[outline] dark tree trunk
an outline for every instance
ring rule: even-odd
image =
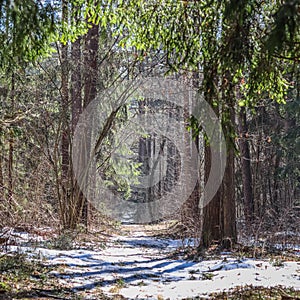
[[[222,242],[224,248],[230,248],[236,241],[237,234],[236,229],[236,217],[235,194],[234,171],[234,148],[229,148],[227,155],[227,162],[224,175],[222,186],[222,211],[221,215],[222,221]]]
[[[72,132],[74,135],[74,131],[78,121],[80,115],[82,111],[82,90],[81,67],[81,38],[78,38],[72,45],[72,50],[71,48],[72,53],[71,55],[74,66],[72,71],[71,80],[71,88],[72,108]]]
[[[12,129],[9,135],[9,144],[8,163],[8,194],[9,206],[11,206],[13,202],[12,200],[14,189],[13,174],[14,154],[14,133]],[[12,112],[14,112],[15,106],[15,76],[16,75],[12,74],[11,89],[10,97],[11,101],[11,108]]]
[[[199,238],[201,231],[201,212],[199,207],[200,193],[200,185],[198,180],[192,192],[187,199],[183,204],[181,210],[181,221],[185,228],[191,232],[189,233],[198,238]],[[185,130],[182,138],[184,139],[185,151],[184,155],[188,158],[191,157],[192,151],[197,151],[197,153],[192,153],[196,156],[198,155],[199,147],[199,136],[194,131],[190,132],[186,129],[187,127],[191,109],[194,103],[193,102],[194,99],[190,97],[187,93],[184,99],[184,104],[182,112],[185,125]],[[191,83],[195,89],[199,90],[199,72],[194,71],[192,79],[188,78],[184,79]],[[199,166],[194,166],[192,161],[188,161],[184,160],[182,163],[188,164],[187,167],[190,171],[191,176],[195,176],[195,172],[199,175],[199,170],[194,168]],[[193,137],[197,137],[193,141],[195,144],[195,148],[192,146],[191,141]],[[187,181],[191,180],[190,178],[186,178]]]
[[[3,169],[3,158],[2,153],[3,155],[2,137],[0,133],[0,147],[1,151],[0,156],[0,201],[4,200],[3,199],[4,190],[4,186]],[[1,130],[0,132],[1,134]]]
[[[220,186],[219,189],[211,200],[203,209],[202,243],[201,245],[206,248],[210,246],[213,242],[219,242],[221,239],[221,195],[222,191]],[[205,99],[213,108],[213,101],[216,94],[217,80],[217,69],[212,67],[212,66],[208,61],[204,71],[204,93]],[[204,183],[206,184],[210,173],[211,165],[211,147],[205,140],[204,161]],[[214,106],[214,110],[217,116],[219,116],[219,107]]]
[[[222,114],[223,124],[223,130],[226,138],[227,150],[226,166],[223,179],[222,184],[218,191],[211,201],[203,208],[203,219],[202,242],[203,246],[207,247],[214,242],[221,242],[223,247],[228,248],[232,246],[236,241],[237,234],[236,229],[235,185],[234,182],[234,149],[233,134],[235,122],[235,108],[232,99],[234,99],[232,93],[231,79],[229,74],[227,72],[221,87],[224,104]],[[213,95],[212,91],[216,85],[216,69],[207,74],[205,80],[207,83],[206,101],[212,105]],[[209,145],[206,145],[205,152],[205,183],[209,175],[211,163],[211,158]],[[218,107],[214,108],[216,114],[219,115]]]
[[[99,25],[92,25],[85,37],[85,56],[84,58],[86,70],[85,71],[85,75],[84,98],[84,108],[93,100],[94,100],[97,94],[98,67],[98,59],[99,37]]]
[[[71,83],[72,121],[72,135],[74,134],[78,120],[82,111],[83,102],[82,99],[82,74],[81,76],[82,68],[81,41],[81,37],[71,44],[71,62],[72,64]],[[77,181],[72,171],[71,180],[72,178],[72,206],[74,222],[76,224],[79,222],[82,215],[82,209],[84,198]],[[75,6],[71,9],[75,10],[78,8]],[[74,20],[75,22],[78,20]]]
[[[252,185],[251,159],[250,154],[248,138],[248,129],[246,113],[245,107],[241,107],[239,115],[239,134],[240,132],[239,143],[241,160],[242,178],[243,183],[244,205],[244,211],[246,222],[246,227],[250,226],[253,220],[254,214],[254,203]]]
[[[61,87],[62,119],[62,140],[61,144],[62,162],[62,174],[64,179],[68,178],[69,160],[69,120],[68,116],[69,96],[68,92],[69,84],[69,73],[67,63],[68,65],[68,44],[62,45],[61,54],[62,74]],[[67,22],[68,18],[68,10],[67,5],[68,5],[67,1],[63,1],[62,14],[62,19]]]
[[[221,198],[221,189],[220,187],[216,194],[213,198],[203,209],[203,216],[202,239],[202,245],[206,248],[210,246],[214,242],[219,242],[221,239],[220,215]],[[205,161],[204,170],[205,174],[204,178],[206,183],[208,179],[211,167],[211,151],[209,145],[205,145]]]
[[[84,108],[96,98],[97,94],[98,67],[98,59],[99,37],[99,25],[92,25],[85,37],[84,62],[85,69],[84,76]],[[83,204],[82,217],[86,230],[89,226],[89,219],[90,203],[86,197]],[[85,139],[86,146],[85,148],[88,154],[91,150],[90,146],[91,136],[91,132],[87,132]],[[89,196],[92,197],[92,195]]]
[[[71,214],[66,211],[70,209],[70,199],[68,191],[69,185],[69,152],[70,140],[69,121],[69,117],[68,113],[69,109],[69,93],[68,95],[69,84],[68,56],[68,44],[62,45],[61,52],[61,106],[62,116],[61,149],[61,186],[62,194],[61,196],[62,206],[63,227],[70,227],[71,222],[70,217]],[[64,0],[62,3],[62,19],[66,22],[68,22],[68,1]]]
[[[236,223],[236,214],[235,191],[235,182],[234,178],[235,172],[235,145],[234,141],[235,131],[235,105],[232,80],[232,75],[226,70],[222,85],[222,92],[225,105],[223,108],[222,116],[223,122],[223,131],[225,136],[227,148],[227,154],[226,165],[222,184],[221,207],[221,224],[222,246],[225,248],[230,248],[235,243],[237,238]]]

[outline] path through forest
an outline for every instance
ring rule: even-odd
[[[230,289],[235,287],[248,285],[269,287],[279,285],[300,289],[300,263],[296,261],[284,262],[278,265],[269,259],[257,260],[234,256],[228,253],[224,253],[219,256],[196,262],[182,259],[170,255],[178,246],[182,246],[185,241],[162,238],[157,238],[144,231],[144,226],[123,226],[122,232],[111,237],[106,244],[104,249],[97,250],[94,248],[90,250],[86,249],[63,251],[44,249],[35,249],[47,259],[48,264],[61,266],[51,273],[57,276],[62,284],[84,294],[85,299],[98,299],[94,296],[101,291],[110,296],[119,295],[127,299],[181,299],[198,296],[207,296],[211,293]]]

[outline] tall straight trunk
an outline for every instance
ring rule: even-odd
[[[83,103],[82,98],[82,79],[81,72],[82,66],[81,43],[81,38],[79,38],[71,44],[71,62],[73,65],[71,76],[71,95],[72,117],[72,136],[74,134],[78,120],[82,111],[82,107]],[[72,197],[72,215],[75,223],[77,224],[80,220],[82,213],[82,204],[84,200],[83,194],[74,175],[72,170],[72,174],[70,175],[72,182],[71,184],[72,188],[71,199]],[[74,10],[78,8],[75,6],[72,9]]]
[[[243,183],[244,205],[244,211],[246,222],[247,227],[252,223],[254,216],[254,202],[252,186],[251,158],[250,155],[249,143],[247,138],[248,130],[246,111],[245,107],[241,107],[239,114],[239,129],[240,137],[239,144],[241,160],[242,178]]]
[[[12,203],[12,199],[14,191],[13,178],[13,173],[14,153],[14,133],[12,128],[9,135],[9,143],[8,162],[8,196],[9,204],[11,207]],[[11,83],[11,93],[10,91],[11,108],[12,112],[14,111],[15,107],[15,76],[16,75],[12,74]]]
[[[69,161],[69,120],[68,116],[69,100],[69,96],[68,92],[69,86],[69,73],[67,64],[68,62],[68,44],[62,45],[61,54],[62,70],[61,93],[62,101],[61,99],[62,109],[62,139],[61,143],[62,167],[62,175],[64,180],[68,179]],[[68,21],[68,1],[64,0],[62,3],[63,7],[62,8],[62,18],[64,21]]]
[[[231,93],[232,89],[230,76],[227,72],[221,87],[223,95],[223,100],[226,105],[223,109],[222,114],[223,124],[223,130],[226,138],[227,150],[226,165],[223,180],[221,186],[216,194],[210,202],[203,208],[203,214],[202,246],[208,247],[213,242],[221,242],[223,247],[227,248],[236,242],[237,233],[236,232],[236,218],[235,195],[234,170],[234,148],[232,139],[232,135],[235,122],[235,109]],[[207,90],[205,94],[207,102],[212,105],[213,95],[211,92],[216,86],[217,74],[216,68],[215,70],[208,69],[204,79],[207,84]],[[211,163],[210,147],[206,144],[205,149],[205,184],[209,175]],[[216,114],[219,115],[219,107],[214,108]]]
[[[77,124],[80,115],[82,111],[82,90],[81,61],[81,38],[79,38],[73,43],[72,44],[71,49],[71,53],[72,61],[74,65],[71,76],[71,88],[72,108],[72,132],[74,135],[75,128]]]
[[[210,246],[214,242],[219,242],[221,239],[220,215],[221,203],[221,187],[219,189],[212,199],[203,209],[203,215],[202,238],[202,245],[206,248]],[[205,159],[204,166],[204,181],[206,185],[210,172],[211,166],[211,151],[210,146],[205,143],[204,158]]]
[[[257,143],[255,150],[255,163],[253,171],[253,193],[255,201],[254,202],[254,215],[258,216],[259,218],[261,217],[262,203],[262,198],[261,189],[262,181],[260,180],[261,166],[260,162],[261,156],[262,147],[261,147],[260,143]],[[257,140],[261,140],[261,130],[259,130]]]
[[[203,209],[202,243],[201,245],[205,247],[209,247],[212,243],[221,241],[221,226],[220,222],[221,212],[221,186],[217,192],[211,200]],[[215,96],[216,92],[217,80],[217,68],[211,68],[212,65],[207,61],[204,71],[204,85],[205,91],[204,93],[205,99],[214,109],[214,111],[218,117],[219,115],[219,106],[213,106],[213,100]],[[207,141],[204,141],[205,146],[204,153],[204,183],[206,184],[210,173],[211,165],[211,148]]]
[[[230,248],[237,241],[236,220],[235,186],[235,146],[234,142],[235,124],[235,105],[232,80],[232,76],[229,71],[226,70],[222,85],[222,91],[223,101],[226,103],[222,113],[223,124],[223,131],[225,136],[227,147],[227,152],[226,165],[222,184],[221,207],[221,227],[222,243],[224,248]]]
[[[84,109],[92,101],[96,98],[97,94],[98,68],[98,59],[99,37],[99,26],[93,24],[89,30],[85,37],[84,61],[84,65],[86,69],[84,73]],[[85,225],[86,229],[88,229],[89,223],[89,214],[90,206],[89,202],[86,197],[83,204],[83,209],[82,218]],[[91,136],[91,132],[87,132],[85,139],[86,146],[85,148],[88,154],[91,151],[90,146]],[[91,197],[93,196],[89,195]]]
[[[86,70],[85,75],[84,98],[84,108],[93,100],[94,100],[97,94],[98,67],[98,63],[97,62],[98,58],[99,38],[99,25],[92,25],[85,37],[85,58],[84,56]]]
[[[201,230],[201,215],[199,207],[200,193],[200,185],[198,179],[192,192],[182,205],[181,212],[181,221],[185,228],[189,230],[193,236],[199,238]],[[187,128],[188,122],[193,105],[194,100],[189,93],[185,93],[183,104],[182,115],[184,122],[184,131],[182,134],[183,143],[185,144],[183,156],[184,155],[188,158],[198,155],[199,145],[199,136],[196,137],[196,140],[192,141],[192,135],[196,136],[193,132],[189,132],[186,128]],[[199,72],[194,71],[192,78],[184,77],[184,81],[192,84],[195,89],[199,89]],[[199,171],[190,159],[189,160],[185,159],[182,164],[186,164],[186,167],[192,176],[198,175]],[[186,178],[185,180],[188,182],[193,178]],[[192,143],[195,143],[194,148]],[[197,151],[197,154],[192,152]]]
[[[63,46],[62,53],[62,55],[64,63],[62,77],[62,115],[63,113],[62,120],[62,133],[61,144],[62,166],[62,173],[63,181],[66,181],[68,179],[69,163],[69,138],[70,140],[69,133],[69,119],[68,112],[69,104],[68,85],[68,73],[66,69],[67,57],[67,46]]]
[[[232,149],[228,151],[227,162],[223,181],[222,196],[222,241],[225,248],[231,247],[236,241],[237,236],[235,219],[236,219],[235,195],[234,184],[234,150]]]
[[[61,204],[62,209],[63,227],[70,227],[72,222],[71,219],[71,215],[69,210],[71,206],[70,203],[71,200],[68,194],[69,184],[69,148],[70,144],[69,119],[68,113],[69,107],[69,84],[68,59],[68,44],[61,46],[61,104],[62,122],[61,145],[61,177],[62,193],[61,197],[62,205]],[[62,0],[62,19],[66,22],[68,22],[68,0]]]
[[[3,199],[4,191],[4,186],[3,169],[3,159],[2,152],[3,154],[2,138],[0,133],[0,147],[1,151],[0,156],[0,201],[4,200]],[[1,134],[1,130],[0,132]]]
[[[236,215],[235,192],[234,168],[235,162],[234,164],[235,157],[234,150],[233,146],[232,146],[227,149],[227,158],[225,171],[223,180],[222,185],[222,196],[221,215],[222,225],[221,223],[222,229],[222,242],[224,248],[230,248],[235,243],[237,238],[236,225]],[[234,123],[234,108],[231,108],[231,119]]]
[[[5,154],[4,149],[3,138],[2,137],[4,128],[2,127],[0,127],[0,201],[3,200],[4,200],[4,172],[5,168],[4,163],[4,156]],[[5,99],[7,96],[7,92],[6,88],[2,88],[1,90],[0,88],[0,96],[3,96]]]

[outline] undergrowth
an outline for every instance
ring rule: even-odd
[[[279,286],[270,288],[260,287],[256,287],[249,285],[250,286],[238,287],[234,288],[229,291],[218,293],[213,293],[208,295],[209,299],[220,300],[262,300],[266,299],[271,300],[300,300],[300,290],[296,290],[292,288],[287,288]],[[183,300],[194,300],[207,299],[207,297],[194,297],[190,298],[186,298]]]
[[[15,253],[13,254],[3,254],[0,258],[0,299],[6,300],[13,299],[22,299],[35,298],[44,293],[55,294],[62,293],[63,289],[59,285],[56,279],[51,277],[48,273],[51,271],[51,268],[44,266],[40,263],[35,261],[29,261],[24,254]]]

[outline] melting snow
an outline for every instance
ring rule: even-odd
[[[91,290],[96,286],[100,287],[105,294],[112,295],[114,291],[112,287],[118,286],[117,293],[129,299],[157,299],[158,295],[164,298],[177,299],[199,296],[205,297],[214,292],[220,292],[238,286],[248,285],[270,287],[278,285],[300,289],[300,262],[293,261],[289,262],[284,262],[282,266],[275,266],[269,260],[240,259],[234,258],[225,253],[220,259],[207,260],[199,262],[195,262],[179,259],[169,259],[166,255],[179,246],[191,244],[191,240],[183,241],[150,237],[144,233],[138,231],[130,236],[116,236],[110,239],[105,249],[97,251],[87,250],[76,250],[64,251],[49,249],[11,246],[10,250],[21,251],[44,258],[48,265],[63,265],[56,271],[52,271],[53,275],[58,277],[62,283],[72,287],[76,290]]]

